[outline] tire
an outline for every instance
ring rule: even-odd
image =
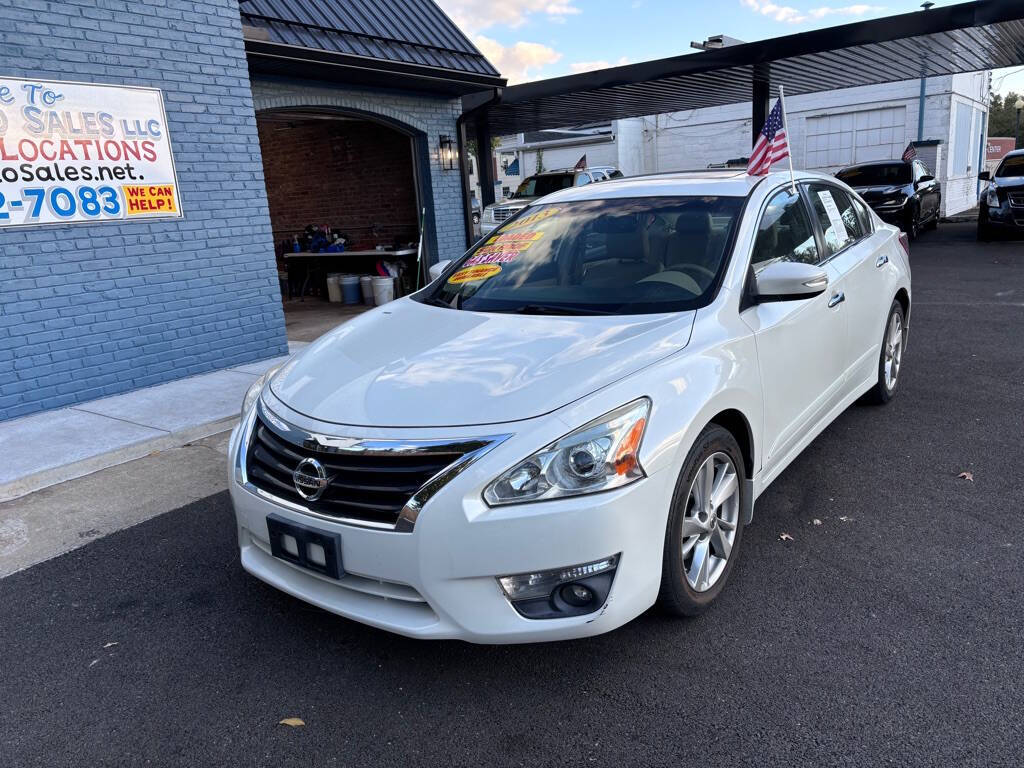
[[[748,490],[744,482],[744,464],[741,451],[732,433],[712,423],[704,429],[690,450],[677,481],[669,513],[665,539],[662,580],[658,601],[659,607],[667,613],[678,616],[695,616],[704,612],[721,592],[738,557],[743,533],[743,511],[746,507]],[[709,462],[713,472],[711,488],[722,492],[722,502],[708,515],[706,506],[696,503],[706,485],[695,487],[698,476],[704,481],[706,468]],[[730,470],[735,481],[735,493],[724,494],[730,485],[729,476]],[[702,551],[707,571],[700,570],[697,558]],[[721,558],[725,542],[729,547]],[[720,486],[714,482],[720,479],[724,485]]]
[[[902,357],[906,344],[907,329],[902,305],[894,299],[886,321],[879,358],[877,382],[867,394],[867,400],[876,404],[886,404],[896,396],[900,379],[899,379],[902,363]],[[894,325],[898,327],[898,341],[892,338],[896,333]]]
[[[918,208],[911,208],[908,212],[904,225],[903,230],[911,241],[916,240],[920,233],[920,213]]]
[[[940,217],[937,209],[933,217],[929,222],[926,229],[933,230],[937,230],[940,222]]]
[[[472,219],[474,224],[479,224],[480,222],[480,214],[476,212],[475,211],[472,215]]]
[[[990,242],[993,238],[993,234],[990,226],[986,218],[979,216],[977,228],[977,240],[980,242]]]

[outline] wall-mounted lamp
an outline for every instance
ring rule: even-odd
[[[454,170],[456,167],[457,151],[453,141],[449,135],[439,135],[439,159],[442,170]]]

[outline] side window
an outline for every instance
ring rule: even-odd
[[[874,232],[874,227],[872,217],[868,206],[855,196],[850,196],[858,213],[864,234],[867,236]]]
[[[580,172],[576,179],[575,186],[582,186],[592,182],[589,174],[585,172]]]
[[[623,174],[621,171],[616,169],[611,171],[608,175],[608,178],[611,179],[622,178]]]
[[[808,186],[813,208],[825,237],[825,243],[828,257],[861,239],[864,235],[863,227],[850,197],[840,189],[828,185],[812,184]]]
[[[790,261],[817,264],[820,258],[811,223],[800,195],[792,193],[787,189],[779,192],[771,198],[760,221],[752,255],[752,265],[756,272],[775,261]]]

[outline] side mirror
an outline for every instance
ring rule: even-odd
[[[828,274],[820,267],[798,262],[774,262],[755,274],[753,282],[753,300],[757,303],[797,300],[811,298],[824,292],[828,285]]]
[[[451,260],[442,260],[435,264],[430,266],[428,271],[431,281],[435,280],[441,275],[451,262]]]
[[[983,171],[978,174],[978,179],[982,181],[991,181],[991,171]]]
[[[925,174],[921,176],[918,181],[918,183],[924,183],[932,181],[936,178],[932,175]]]

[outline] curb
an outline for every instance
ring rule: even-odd
[[[51,468],[22,477],[0,486],[0,503],[10,501],[57,484],[78,478],[155,453],[181,447],[197,440],[231,430],[238,421],[238,415],[228,417],[198,425],[157,437],[137,442],[65,465]]]

